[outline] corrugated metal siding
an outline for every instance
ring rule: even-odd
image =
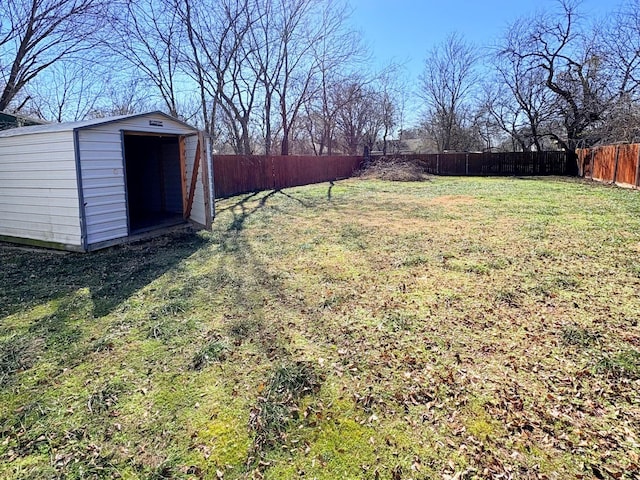
[[[121,130],[128,131],[172,134],[189,134],[195,131],[178,122],[174,122],[161,115],[151,114],[145,116],[121,120],[112,123],[85,128],[79,131],[79,142],[88,244],[93,244],[128,236],[127,219],[127,212],[121,138]],[[161,121],[164,127],[151,126],[148,121]]]
[[[12,136],[0,138],[0,235],[44,241],[76,246],[81,246],[81,235],[74,148],[72,132],[61,132],[41,134],[37,136]]]
[[[108,130],[97,132],[93,129],[79,130],[78,139],[82,176],[82,182],[88,245],[127,236],[127,216],[122,155],[121,136],[117,124],[103,126],[98,128]]]

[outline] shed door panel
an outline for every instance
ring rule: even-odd
[[[183,192],[184,218],[201,227],[210,229],[212,222],[212,210],[211,193],[209,178],[209,170],[207,162],[206,147],[203,133],[182,137],[181,156],[184,161],[183,178]]]
[[[127,215],[127,205],[125,189],[124,164],[122,144],[123,140],[122,133],[114,128],[107,132],[99,131],[93,129],[79,130],[78,135],[78,145],[81,164],[82,180],[82,188],[84,201],[87,241],[89,245],[124,237],[128,236]]]

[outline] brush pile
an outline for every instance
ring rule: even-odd
[[[425,172],[424,168],[419,160],[408,158],[404,156],[388,156],[384,157],[374,157],[367,163],[363,167],[359,172],[358,176],[365,179],[376,179],[388,181],[411,182],[425,181],[430,179],[430,175]]]

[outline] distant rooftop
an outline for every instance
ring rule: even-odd
[[[42,120],[31,118],[23,115],[6,112],[0,112],[0,131],[7,129],[11,129],[16,128],[34,125],[39,125],[48,123]]]

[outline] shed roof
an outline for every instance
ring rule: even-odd
[[[55,123],[15,128],[7,130],[0,131],[0,138],[42,133],[51,133],[76,130],[101,125],[117,122],[118,121],[151,115],[160,115],[196,131],[196,128],[182,121],[160,111],[154,111],[140,114],[132,114],[101,118],[72,122]]]

